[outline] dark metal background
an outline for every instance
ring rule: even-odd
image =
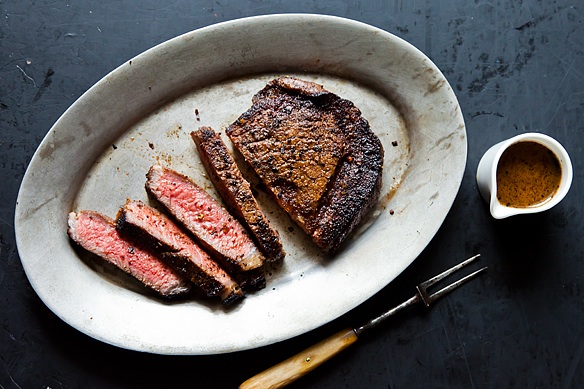
[[[479,251],[490,272],[441,301],[431,311],[413,310],[376,330],[353,347],[300,381],[293,387],[344,388],[584,388],[584,267],[582,210],[584,115],[584,3],[569,1],[430,1],[186,1],[30,1],[0,0],[0,388],[156,388],[160,387],[221,388],[236,387],[241,381],[344,327],[354,325],[413,294],[413,285]],[[337,15],[362,21],[396,34],[422,50],[442,70],[457,94],[467,125],[469,147],[468,162],[461,189],[444,224],[423,254],[397,279],[366,303],[323,327],[289,341],[256,350],[216,356],[174,357],[151,355],[119,349],[94,340],[69,327],[45,307],[29,285],[18,257],[13,228],[14,210],[19,185],[35,149],[55,121],[86,90],[113,69],[148,48],[190,30],[227,20],[254,15],[289,12],[305,12]],[[544,132],[558,139],[571,154],[575,171],[572,189],[562,204],[544,214],[494,221],[478,193],[474,177],[481,154],[494,143],[526,131]]]

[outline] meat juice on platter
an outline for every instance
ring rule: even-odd
[[[384,150],[379,139],[371,130],[367,121],[353,103],[326,90],[322,85],[292,77],[281,77],[273,80],[253,97],[252,106],[227,128],[227,135],[270,192],[274,200],[311,238],[314,244],[326,254],[334,254],[378,200],[381,186]],[[120,210],[117,221],[117,230],[123,239],[144,240],[164,266],[171,266],[181,279],[187,279],[208,297],[218,296],[225,305],[244,299],[247,290],[255,290],[264,288],[263,261],[281,261],[285,254],[277,231],[272,229],[232,157],[222,143],[209,148],[216,134],[211,130],[203,128],[191,134],[209,175],[227,207],[235,214],[235,219],[187,176],[159,165],[151,167],[145,189],[172,215],[168,216],[139,201],[128,201]],[[137,262],[112,262],[147,285],[133,268]],[[72,240],[84,247],[82,240],[71,234]],[[103,253],[96,253],[107,260]]]

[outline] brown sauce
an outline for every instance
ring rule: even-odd
[[[502,205],[515,208],[523,208],[537,206],[549,201],[556,193],[560,185],[561,177],[561,165],[556,155],[546,147],[534,141],[522,141],[512,145],[503,152],[497,167],[497,198]]]

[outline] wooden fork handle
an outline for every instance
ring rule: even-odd
[[[355,342],[358,338],[353,329],[349,328],[343,330],[274,366],[262,372],[242,383],[239,387],[241,389],[272,389],[281,388],[293,382],[299,378],[305,375]]]

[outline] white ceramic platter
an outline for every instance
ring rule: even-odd
[[[17,202],[15,228],[21,261],[34,290],[51,310],[70,325],[92,337],[123,348],[163,354],[213,354],[253,348],[281,341],[318,327],[352,309],[386,286],[418,256],[438,230],[451,206],[460,185],[466,162],[466,134],[462,115],[452,89],[435,65],[416,48],[391,34],[358,22],[329,16],[288,14],[256,17],[226,22],[191,32],[154,47],[111,72],[76,101],[53,126],[34,155],[22,183]],[[222,131],[251,105],[251,97],[272,78],[286,73],[321,83],[327,89],[355,102],[380,138],[385,150],[384,183],[379,204],[334,258],[324,258],[296,226],[259,190],[259,200],[282,236],[287,255],[284,265],[270,270],[267,288],[252,295],[230,310],[216,303],[194,298],[171,302],[159,299],[129,277],[75,248],[66,236],[66,215],[72,210],[91,209],[113,216],[127,198],[148,200],[144,190],[145,174],[152,163],[163,163],[192,177],[216,196],[200,162],[189,132],[204,124]]]

